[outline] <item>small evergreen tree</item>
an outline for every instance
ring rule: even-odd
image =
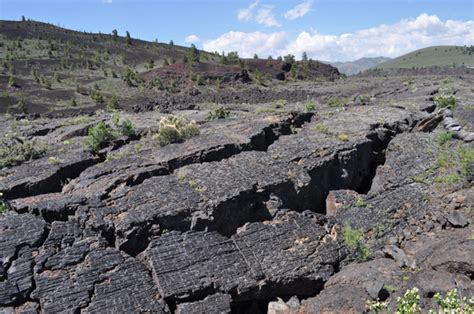
[[[258,59],[258,55],[255,53],[253,57],[254,59]]]
[[[302,61],[307,62],[308,61],[308,57],[306,52],[303,52],[302,57]]]
[[[131,37],[129,32],[127,30],[126,33],[126,43],[128,46],[132,45]]]
[[[117,41],[118,37],[118,33],[116,29],[112,30],[112,37],[113,41]]]

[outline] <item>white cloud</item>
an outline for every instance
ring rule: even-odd
[[[276,27],[281,26],[277,21],[272,11],[273,8],[269,6],[264,7],[259,9],[256,17],[255,18],[256,22],[263,25],[267,27]]]
[[[289,20],[293,20],[304,16],[310,12],[313,2],[312,0],[307,0],[297,5],[288,11],[284,14],[284,17]]]
[[[254,12],[259,4],[259,0],[257,0],[249,5],[247,8],[242,8],[238,10],[237,17],[239,21],[248,21],[253,20],[259,24],[263,25],[267,27],[272,27],[281,26],[277,21],[273,12],[273,7],[268,5],[264,6],[258,8],[258,9],[255,15]]]
[[[102,0],[102,3],[107,4],[112,4],[113,0]]]
[[[238,20],[243,21],[247,21],[251,19],[253,14],[253,11],[258,4],[259,2],[259,0],[257,0],[251,4],[246,8],[239,9],[237,17],[238,17]]]
[[[185,38],[185,42],[188,43],[195,43],[200,41],[200,39],[197,35],[191,34],[193,35],[190,35]]]
[[[313,59],[329,61],[342,61],[353,60],[363,57],[371,57],[380,56],[395,57],[423,47],[435,45],[474,45],[474,21],[441,20],[435,15],[429,15],[424,13],[413,19],[404,19],[397,23],[387,25],[385,24],[340,35],[322,34],[313,31],[309,32],[303,31],[292,41],[285,32],[275,32],[271,33],[253,32],[249,33],[239,32],[228,32],[213,40],[206,40],[203,49],[211,51],[238,51],[240,56],[251,57],[255,52],[261,56],[294,54],[298,59],[304,51]]]
[[[256,53],[262,57],[270,55],[275,56],[281,54],[288,42],[286,32],[276,32],[272,33],[254,32],[248,33],[231,31],[224,34],[217,39],[205,41],[203,46],[204,50],[211,51],[217,51],[219,52],[224,51],[228,52],[233,51],[238,51],[241,57],[252,57]]]

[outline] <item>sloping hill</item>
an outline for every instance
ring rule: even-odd
[[[342,73],[348,75],[354,75],[373,67],[392,59],[385,57],[374,57],[372,58],[361,58],[353,61],[343,62],[329,62],[327,63],[335,67]]]
[[[0,113],[39,113],[58,112],[62,115],[84,110],[93,111],[104,107],[143,108],[151,109],[155,107],[162,109],[169,104],[178,104],[185,108],[196,101],[196,96],[217,93],[230,88],[238,87],[239,91],[247,85],[260,85],[265,86],[300,80],[334,79],[340,76],[339,72],[331,66],[314,61],[309,62],[255,59],[240,59],[235,51],[226,55],[201,51],[194,47],[184,47],[172,44],[145,41],[133,38],[130,34],[121,37],[113,30],[112,34],[90,33],[69,30],[45,23],[30,20],[21,22],[0,20]],[[213,99],[213,94],[203,100]],[[158,105],[158,99],[163,99]]]
[[[474,66],[474,46],[467,47],[457,46],[433,46],[414,51],[383,63],[376,66],[377,69],[390,69],[430,67],[431,66],[454,66],[456,67],[466,65]]]

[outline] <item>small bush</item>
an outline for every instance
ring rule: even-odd
[[[402,297],[398,297],[397,300],[396,313],[404,314],[421,313],[420,302],[420,297],[418,292],[418,288],[414,287],[414,288],[407,290],[403,296]]]
[[[309,102],[305,104],[304,108],[304,112],[310,112],[315,110],[316,108],[316,103],[314,102]]]
[[[460,297],[456,289],[446,292],[446,294],[443,298],[439,292],[435,294],[433,298],[438,305],[442,312],[443,313],[474,313],[474,297],[472,297],[468,300],[464,297]]]
[[[329,98],[327,102],[328,106],[332,108],[337,108],[344,107],[346,104],[347,106],[347,99],[338,97],[336,96],[332,96],[334,97]]]
[[[229,117],[230,113],[230,111],[226,109],[222,106],[216,106],[212,111],[208,113],[207,118],[207,120],[226,119],[225,118]]]
[[[106,108],[110,110],[114,110],[118,109],[118,100],[117,96],[113,95],[107,100],[106,107]]]
[[[0,141],[0,168],[17,165],[22,163],[26,161],[42,157],[46,153],[47,149],[47,145],[37,143],[33,141],[29,141],[23,138],[11,136],[7,136]]]
[[[345,226],[343,230],[343,236],[344,240],[348,247],[354,250],[358,253],[360,259],[363,261],[367,260],[369,256],[369,250],[367,246],[361,243],[361,241],[363,238],[363,230],[357,229],[353,229],[353,228],[349,226]]]
[[[1,215],[7,212],[8,208],[6,203],[5,201],[0,199],[0,215]],[[0,194],[0,198],[2,196],[1,192]]]
[[[110,142],[117,138],[116,132],[102,121],[100,121],[97,125],[89,129],[87,138],[84,143],[91,151],[95,153],[106,146]]]
[[[16,79],[12,76],[10,76],[8,82],[8,86],[11,87],[17,87]]]
[[[455,96],[453,95],[439,95],[434,97],[434,102],[438,109],[447,108],[453,108],[456,106],[457,102],[457,100]]]
[[[312,128],[316,131],[320,133],[329,134],[330,132],[329,128],[326,124],[322,123],[318,123]]]
[[[345,142],[349,141],[349,136],[347,135],[348,134],[343,133],[339,134],[337,138],[338,138],[338,140]]]
[[[366,307],[368,311],[373,311],[371,312],[379,313],[388,312],[388,306],[387,302],[377,300],[377,301],[368,300],[366,303]]]
[[[120,136],[135,136],[135,128],[133,124],[129,119],[121,120],[119,114],[113,114],[112,117],[110,126],[105,123],[106,122],[101,121],[96,125],[88,130],[88,137],[84,141],[84,145],[94,153],[96,153],[101,149],[107,146],[111,142]]]
[[[188,121],[184,118],[175,116],[171,116],[167,117],[164,117],[160,120],[159,125],[159,132],[153,136],[154,141],[161,146],[165,146],[174,143],[181,142],[185,140],[195,136],[199,134],[199,130],[198,126],[195,121]]]
[[[91,95],[92,96],[90,96],[93,101],[98,104],[102,104],[104,101],[102,94],[98,91],[96,90],[92,90]]]
[[[357,207],[364,207],[366,206],[364,201],[363,198],[360,197],[356,200],[355,205]]]
[[[278,100],[273,103],[273,107],[276,109],[282,109],[287,105],[287,101],[283,99],[280,99]]]

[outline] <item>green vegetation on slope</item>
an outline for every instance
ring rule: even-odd
[[[415,68],[434,66],[454,66],[456,67],[466,65],[474,66],[474,46],[469,47],[453,46],[435,46],[433,47],[424,48],[404,55],[380,64],[375,67],[378,69]]]

